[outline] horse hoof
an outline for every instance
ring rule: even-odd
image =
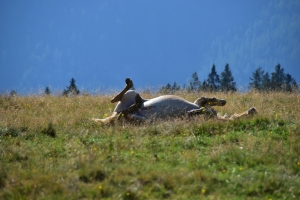
[[[126,82],[127,85],[129,85],[131,81],[131,79],[130,78],[126,78],[125,82]]]
[[[257,110],[253,107],[249,109],[248,110],[248,114],[253,115],[253,114],[257,114]]]
[[[129,89],[133,87],[133,83],[131,79],[130,78],[126,78],[125,83],[126,81],[126,87]]]

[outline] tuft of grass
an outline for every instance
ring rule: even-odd
[[[1,168],[0,175],[0,189],[5,187],[6,186],[6,182],[7,176],[6,172]]]
[[[42,132],[44,134],[51,137],[55,138],[56,136],[56,130],[54,128],[53,124],[50,122],[48,125],[48,127],[43,129]]]

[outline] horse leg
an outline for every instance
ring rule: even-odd
[[[120,112],[123,114],[127,114],[132,113],[139,110],[142,106],[144,101],[140,96],[139,94],[136,94],[135,99],[135,103],[129,107]]]
[[[219,120],[224,121],[231,121],[235,119],[238,119],[245,116],[252,116],[255,114],[257,114],[257,110],[255,108],[251,108],[246,111],[239,114],[234,114],[229,118],[227,118],[227,115],[223,116],[222,116],[213,109],[209,107],[202,107],[199,109],[194,109],[190,111],[188,111],[188,116],[190,117],[198,115],[204,115],[206,119],[215,117]]]
[[[250,108],[246,111],[239,114],[234,114],[227,120],[232,120],[240,118],[246,116],[254,116],[252,115],[257,114],[257,110],[253,107],[251,108]]]
[[[204,115],[204,116],[206,119],[215,117],[216,115],[217,117],[217,112],[213,109],[210,107],[202,107],[199,109],[194,109],[190,111],[188,111],[188,117],[191,117],[199,115]]]
[[[122,98],[125,93],[132,87],[133,87],[133,83],[131,79],[130,78],[126,78],[125,83],[126,81],[126,85],[122,91],[116,96],[112,99],[111,98],[111,103],[115,103],[116,102],[121,101]]]
[[[92,118],[93,121],[102,125],[106,125],[114,123],[114,121],[115,121],[119,118],[120,114],[116,112],[112,112],[114,113],[110,116],[104,119]]]
[[[135,114],[127,114],[126,117],[127,120],[131,122],[137,123],[141,123],[146,121],[146,118],[142,116]]]
[[[254,114],[258,114],[257,113],[256,109],[252,107],[253,108],[250,108],[246,111],[243,112],[239,114],[233,114],[231,117],[227,118],[227,115],[223,116],[219,115],[217,115],[217,119],[219,120],[226,121],[233,121],[233,120],[241,118],[247,116],[253,116]]]
[[[123,117],[127,120],[133,122],[142,122],[146,120],[145,117],[141,116],[135,113],[138,112],[140,110],[143,105],[144,100],[141,98],[139,94],[136,94],[135,99],[135,103],[129,107],[121,111],[119,115],[118,119],[121,119]]]

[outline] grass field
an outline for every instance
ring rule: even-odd
[[[231,122],[205,121],[201,117],[191,121],[181,120],[151,124],[133,125],[123,123],[102,127],[90,120],[92,117],[103,118],[110,115],[115,105],[110,103],[111,96],[81,96],[71,97],[49,96],[0,97],[0,199],[194,199],[300,199],[300,94],[280,93],[257,93],[251,92],[228,94],[222,93],[210,94],[178,93],[178,95],[192,101],[201,96],[216,96],[227,100],[227,106],[216,108],[221,114],[240,112],[254,106],[259,112],[256,116]],[[151,98],[152,94],[142,94],[145,98]]]

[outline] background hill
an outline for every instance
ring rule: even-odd
[[[247,87],[252,72],[259,67],[266,71],[271,72],[278,63],[299,82],[300,78],[300,43],[299,39],[300,25],[300,3],[296,0],[241,1],[235,0],[229,2],[219,1],[141,1],[137,2],[111,1],[29,1],[13,0],[0,2],[0,92],[15,90],[20,92],[37,91],[39,87],[64,88],[72,77],[76,78],[79,89],[94,90],[121,87],[125,77],[131,77],[137,86],[158,86],[175,81],[180,85],[187,84],[191,74],[196,71],[201,81],[206,77],[214,63],[219,74],[228,62],[238,87]]]

